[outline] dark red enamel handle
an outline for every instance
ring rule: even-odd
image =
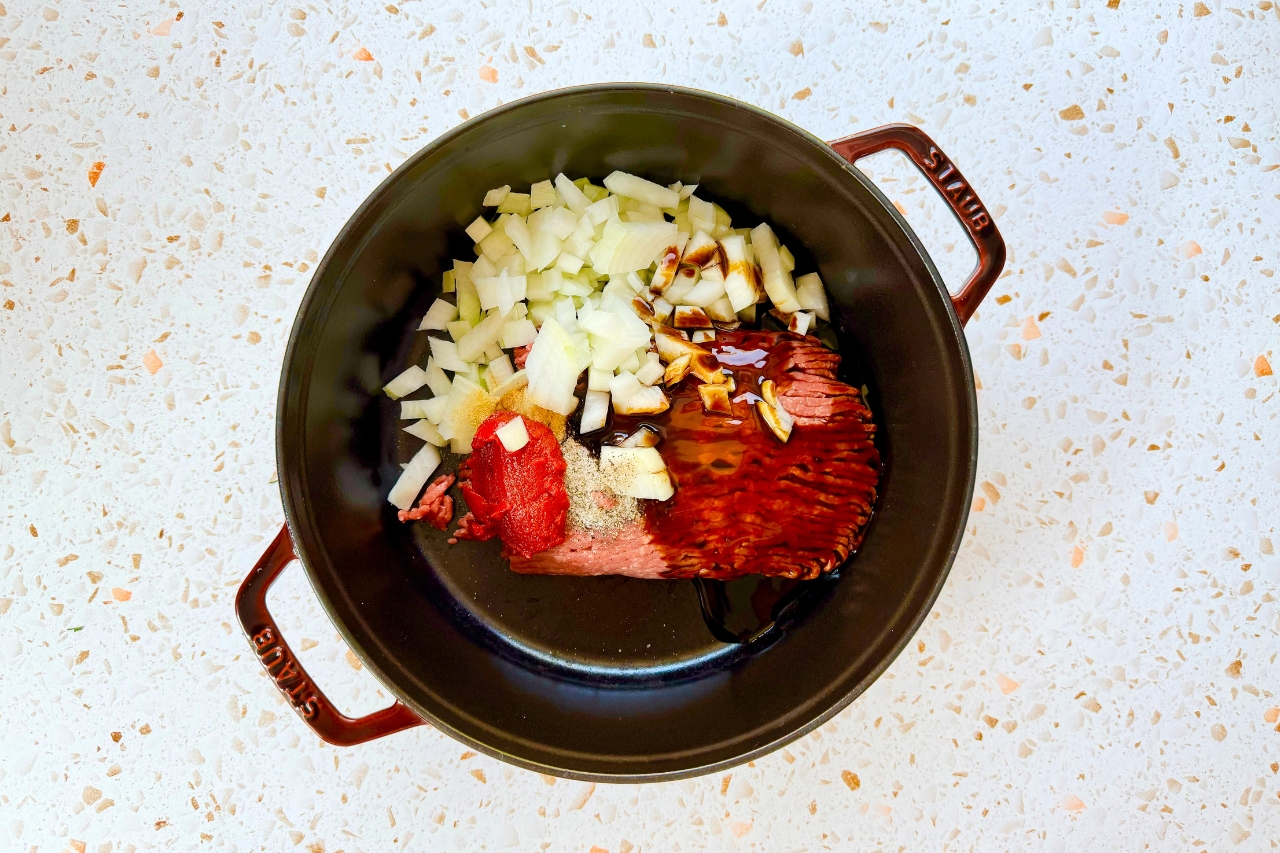
[[[836,152],[851,163],[870,155],[891,148],[896,149],[907,155],[937,189],[969,236],[978,254],[978,265],[961,291],[951,298],[961,324],[966,324],[1001,273],[1006,259],[1006,247],[992,217],[971,186],[951,161],[922,130],[907,124],[890,124],[846,137],[829,143]]]
[[[285,567],[296,558],[287,526],[284,526],[240,587],[236,600],[237,614],[258,658],[278,688],[303,720],[320,738],[333,745],[349,747],[425,723],[400,701],[387,708],[357,719],[349,718],[338,711],[310,678],[284,640],[266,606],[266,593]]]

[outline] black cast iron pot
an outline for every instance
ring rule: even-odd
[[[920,130],[899,124],[827,144],[763,110],[707,93],[652,85],[621,84],[572,88],[523,99],[471,120],[411,157],[360,206],[316,270],[296,318],[282,369],[277,418],[278,473],[287,523],[240,589],[238,615],[261,661],[305,721],[331,744],[353,744],[428,722],[478,750],[527,768],[582,779],[633,781],[679,778],[723,768],[766,753],[817,727],[862,693],[905,647],[940,591],[960,543],[974,482],[977,442],[974,380],[962,328],[1002,270],[1005,247],[987,211],[947,157]],[[453,257],[471,257],[462,228],[478,215],[484,190],[505,184],[520,187],[556,174],[600,178],[618,168],[656,181],[694,183],[742,222],[768,221],[798,256],[798,270],[817,269],[827,284],[844,363],[869,387],[884,463],[879,501],[861,550],[766,636],[749,643],[720,643],[705,625],[693,581],[521,576],[508,571],[496,542],[451,545],[425,524],[400,524],[385,496],[418,442],[401,433],[397,407],[380,392],[382,385],[424,354],[425,336],[413,334]],[[301,668],[265,607],[265,591],[296,553],[331,619],[359,658],[399,700],[390,708],[356,721],[339,714]],[[959,295],[950,296],[925,250],[904,220],[851,162],[887,147],[904,151],[943,194],[978,249],[979,265]]]

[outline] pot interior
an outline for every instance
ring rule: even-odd
[[[282,374],[278,435],[280,483],[297,550],[331,617],[360,657],[410,707],[470,744],[516,763],[566,775],[597,778],[657,778],[703,771],[770,749],[816,724],[861,692],[901,649],[931,605],[957,549],[972,489],[976,411],[967,353],[947,295],[918,242],[869,182],[815,139],[758,110],[700,93],[642,85],[567,90],[510,105],[460,128],[408,161],[356,212],[318,269],[298,315]],[[828,288],[848,381],[869,386],[884,464],[879,503],[862,547],[834,580],[816,585],[785,628],[751,644],[722,644],[704,624],[693,582],[523,576],[508,571],[497,542],[445,544],[445,536],[423,524],[400,525],[384,496],[420,442],[402,433],[398,408],[379,389],[410,363],[426,363],[427,337],[414,331],[452,260],[474,258],[463,228],[480,213],[484,190],[508,183],[518,189],[561,172],[600,179],[617,168],[660,182],[697,183],[699,196],[719,202],[744,225],[767,219],[797,257],[797,273],[818,270]]]

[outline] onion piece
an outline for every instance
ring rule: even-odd
[[[532,236],[523,217],[517,215],[513,215],[505,221],[505,232],[520,253],[527,260],[531,259],[533,252]]]
[[[789,331],[802,335],[807,334],[813,319],[813,313],[802,311],[798,311],[791,315],[788,325]]]
[[[613,377],[613,371],[610,369],[604,369],[593,366],[588,369],[588,390],[597,392],[604,391],[608,391],[609,383]]]
[[[430,444],[425,444],[412,458],[399,477],[388,495],[388,501],[401,510],[409,510],[414,502],[432,474],[440,464],[441,458],[438,450]]]
[[[502,327],[501,342],[503,349],[512,349],[531,344],[536,339],[537,331],[533,322],[527,318],[505,322]]]
[[[444,330],[449,322],[456,320],[458,316],[458,309],[454,304],[442,299],[436,299],[418,326],[418,331],[439,330]]]
[[[721,239],[720,246],[727,265],[728,271],[725,276],[725,289],[734,311],[740,311],[757,302],[759,297],[755,284],[756,276],[754,265],[748,258],[747,245],[744,237],[735,234]]]
[[[525,446],[530,439],[523,418],[517,415],[495,431],[495,436],[508,452],[516,452]]]
[[[465,232],[472,240],[475,243],[479,243],[493,231],[492,226],[482,217],[477,217],[471,224],[466,227]]]
[[[597,272],[611,275],[624,273],[648,268],[675,239],[678,230],[674,223],[664,221],[630,222],[625,223],[616,217],[612,217],[605,225],[603,235],[591,253],[592,266]]]
[[[406,401],[402,400],[400,410],[399,420],[415,420],[427,417],[427,409],[426,405],[430,400],[424,400]]]
[[[712,323],[707,313],[702,307],[679,305],[675,307],[674,326],[679,329],[707,329],[712,328]]]
[[[713,204],[691,195],[688,200],[688,216],[691,225],[697,229],[709,233],[716,227],[716,221],[715,208]]]
[[[700,268],[705,267],[718,258],[719,245],[706,231],[700,229],[689,239],[684,249],[681,263],[696,266]]]
[[[564,203],[576,216],[581,216],[591,203],[590,199],[571,181],[562,173],[555,178],[554,185],[557,192]]]
[[[404,428],[404,431],[429,443],[437,447],[442,447],[448,442],[440,433],[436,427],[427,419],[423,419],[417,421],[409,426]]]
[[[549,317],[544,322],[526,360],[526,369],[529,379],[529,398],[531,402],[558,414],[570,415],[578,403],[574,394],[581,369],[578,362],[577,344],[563,326],[554,318]]]
[[[635,374],[636,378],[642,385],[651,386],[655,384],[664,377],[665,367],[659,362],[651,361],[643,364]]]
[[[475,362],[484,354],[485,350],[497,342],[501,334],[505,317],[496,311],[487,316],[457,343],[457,357],[464,362]]]
[[[824,320],[830,321],[828,298],[823,283],[817,272],[807,274],[796,278],[797,300],[801,308],[814,312],[816,316]]]
[[[708,277],[704,277],[686,294],[680,300],[678,304],[706,308],[718,300],[726,294],[725,280]]]
[[[426,384],[427,378],[426,372],[419,366],[415,365],[408,368],[385,385],[383,389],[387,396],[395,400],[414,392]]]
[[[766,223],[762,223],[752,230],[751,243],[761,270],[764,289],[778,310],[790,314],[800,309],[791,275],[783,268],[775,235]]]
[[[643,425],[638,428],[618,445],[625,448],[640,447],[656,447],[661,439],[660,435],[655,429]]]
[[[491,391],[491,396],[494,401],[499,401],[508,394],[528,386],[528,376],[525,370],[517,371]]]
[[[493,382],[493,390],[514,375],[515,371],[509,356],[504,354],[495,359],[491,359],[488,365],[488,369]]]
[[[535,210],[552,206],[556,204],[558,199],[553,184],[549,179],[531,184],[530,193],[530,205]]]
[[[585,435],[603,428],[607,422],[610,403],[610,393],[606,390],[588,390],[585,397],[579,425],[579,433]]]
[[[483,206],[497,206],[503,202],[511,191],[511,188],[508,184],[503,186],[489,190],[486,194],[482,203]]]
[[[424,413],[424,417],[432,423],[439,426],[443,420],[448,410],[448,395],[441,395],[421,402],[421,409]]]
[[[615,194],[640,201],[661,208],[677,208],[680,202],[679,193],[645,179],[620,171],[615,171],[605,178],[603,182],[605,187]]]
[[[426,384],[430,389],[435,397],[441,397],[447,395],[451,387],[450,379],[434,358],[429,357],[425,370],[426,376]]]

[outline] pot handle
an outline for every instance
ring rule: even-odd
[[[925,175],[949,206],[959,222],[965,229],[978,254],[978,265],[959,293],[952,296],[954,309],[962,325],[968,321],[1000,275],[1006,259],[1006,247],[992,217],[971,186],[951,161],[921,129],[908,124],[889,124],[828,143],[838,154],[852,164],[865,157],[889,148],[897,149],[907,155]]]
[[[280,634],[277,624],[266,608],[267,591],[280,574],[296,557],[288,527],[283,525],[281,530],[240,587],[236,599],[236,611],[241,624],[254,649],[256,655],[277,687],[307,725],[323,740],[338,747],[355,745],[426,723],[399,700],[387,708],[357,719],[349,718],[337,710],[307,674]]]

